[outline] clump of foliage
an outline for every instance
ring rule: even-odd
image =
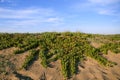
[[[51,32],[44,32],[46,33],[36,34],[0,34],[0,50],[11,47],[16,47],[19,49],[14,51],[14,54],[19,54],[30,50],[33,49],[30,53],[26,58],[24,64],[23,62],[22,68],[27,68],[30,64],[32,60],[33,62],[34,57],[39,56],[40,60],[41,58],[41,63],[45,68],[49,67],[49,63],[53,61],[60,60],[61,60],[62,72],[65,78],[68,78],[77,73],[77,68],[80,62],[84,60],[86,57],[90,57],[94,59],[100,63],[101,65],[108,66],[114,66],[115,64],[114,62],[110,61],[108,61],[104,56],[103,58],[103,54],[107,54],[108,52],[108,50],[110,50],[115,53],[120,53],[120,35],[111,35],[113,36],[107,35],[96,35],[81,33],[77,32],[75,33],[67,32],[61,33]],[[90,39],[92,40],[96,39],[102,43],[104,44],[99,48],[96,48],[89,44],[91,43]],[[99,40],[99,36],[100,37],[105,40]],[[106,42],[103,41],[106,40]],[[115,39],[112,38],[114,37]]]
[[[13,72],[15,70],[15,66],[14,65],[9,59],[10,59],[10,55],[8,56],[7,56],[0,54],[0,76],[1,74],[6,75]]]
[[[35,57],[38,52],[38,50],[31,50],[29,54],[26,58],[24,64],[23,62],[22,68],[27,69],[27,68],[35,58]]]

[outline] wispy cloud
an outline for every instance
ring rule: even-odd
[[[85,1],[81,3],[77,3],[72,6],[77,10],[79,11],[83,10],[81,11],[85,10],[83,11],[87,10],[88,11],[92,11],[97,13],[101,15],[110,15],[114,16],[112,15],[117,16],[119,15],[118,11],[119,12],[120,5],[118,4],[120,4],[120,0],[85,0]]]
[[[58,24],[58,25],[63,23],[62,22],[63,19],[58,15],[57,14],[54,10],[47,8],[34,8],[18,9],[12,9],[0,8],[0,18],[1,24],[0,22],[0,27],[8,27],[9,25],[9,28],[19,28],[30,27],[34,27],[38,26],[38,27],[47,25],[51,26],[52,24],[52,26]]]
[[[98,14],[105,15],[114,15],[112,16],[116,15],[116,11],[115,10],[105,9],[97,9]]]
[[[15,4],[14,1],[15,0],[0,0],[0,3],[10,3],[11,5]]]
[[[120,2],[119,0],[88,0],[88,2],[95,4],[104,5],[108,5]]]
[[[36,15],[38,17],[42,17],[43,16],[44,17],[51,16],[55,15],[55,12],[51,9],[37,8],[33,8],[21,9],[15,10],[17,9],[12,9],[0,8],[0,18],[5,18],[9,19],[7,18],[16,19],[21,19],[25,18],[23,19],[28,18],[36,18]]]
[[[1,4],[2,3],[6,0],[0,0]]]

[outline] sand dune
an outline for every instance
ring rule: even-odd
[[[120,80],[120,54],[115,54],[109,51],[108,55],[105,55],[103,56],[110,60],[117,63],[118,64],[112,67],[105,67],[101,65],[95,60],[88,57],[87,57],[86,61],[82,62],[81,65],[78,66],[78,74],[74,75],[70,80]],[[34,80],[39,80],[43,77],[44,77],[48,80],[64,80],[64,78],[62,74],[61,73],[61,67],[60,60],[51,63],[51,67],[45,68],[40,64],[40,60],[39,59],[32,64],[29,68],[28,70],[23,70],[23,69],[21,70],[20,68],[24,60],[25,56],[27,56],[27,52],[22,54],[14,55],[11,54],[14,48],[10,48],[10,49],[1,50],[0,53],[0,55],[10,56],[10,55],[12,56],[8,59],[16,66],[15,71],[23,76],[25,76],[29,77]],[[7,80],[21,80],[14,75],[16,74],[11,73],[8,75],[0,75],[1,80],[3,78]]]

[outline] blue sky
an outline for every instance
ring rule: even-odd
[[[34,33],[39,32],[51,32],[55,31],[58,32],[69,31],[74,32],[78,31],[88,33],[110,34],[120,34],[120,0],[0,0],[0,32],[30,32]]]

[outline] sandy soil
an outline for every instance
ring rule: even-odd
[[[2,74],[0,76],[0,80],[21,80],[17,78],[15,74],[13,74],[14,71],[18,72],[16,73],[23,75],[21,76],[25,76],[29,77],[34,80],[40,80],[40,78],[44,76],[45,78],[46,76],[46,80],[64,80],[64,78],[62,74],[61,73],[61,67],[60,62],[59,60],[55,62],[53,62],[51,63],[51,67],[45,68],[40,64],[40,60],[39,59],[34,62],[29,68],[30,69],[26,70],[20,69],[22,64],[23,64],[25,58],[28,54],[27,53],[29,52],[27,52],[20,54],[14,55],[12,54],[14,49],[16,48],[8,48],[10,49],[0,50],[0,55],[11,56],[8,59],[15,65],[15,69],[9,74],[6,75]],[[117,64],[116,66],[110,67],[105,67],[101,65],[96,61],[95,60],[88,57],[86,61],[82,62],[80,66],[78,66],[79,72],[78,70],[78,74],[74,75],[70,80],[120,80],[120,54],[115,54],[109,51],[109,54],[108,55],[104,55],[105,57],[111,61],[116,62]]]

